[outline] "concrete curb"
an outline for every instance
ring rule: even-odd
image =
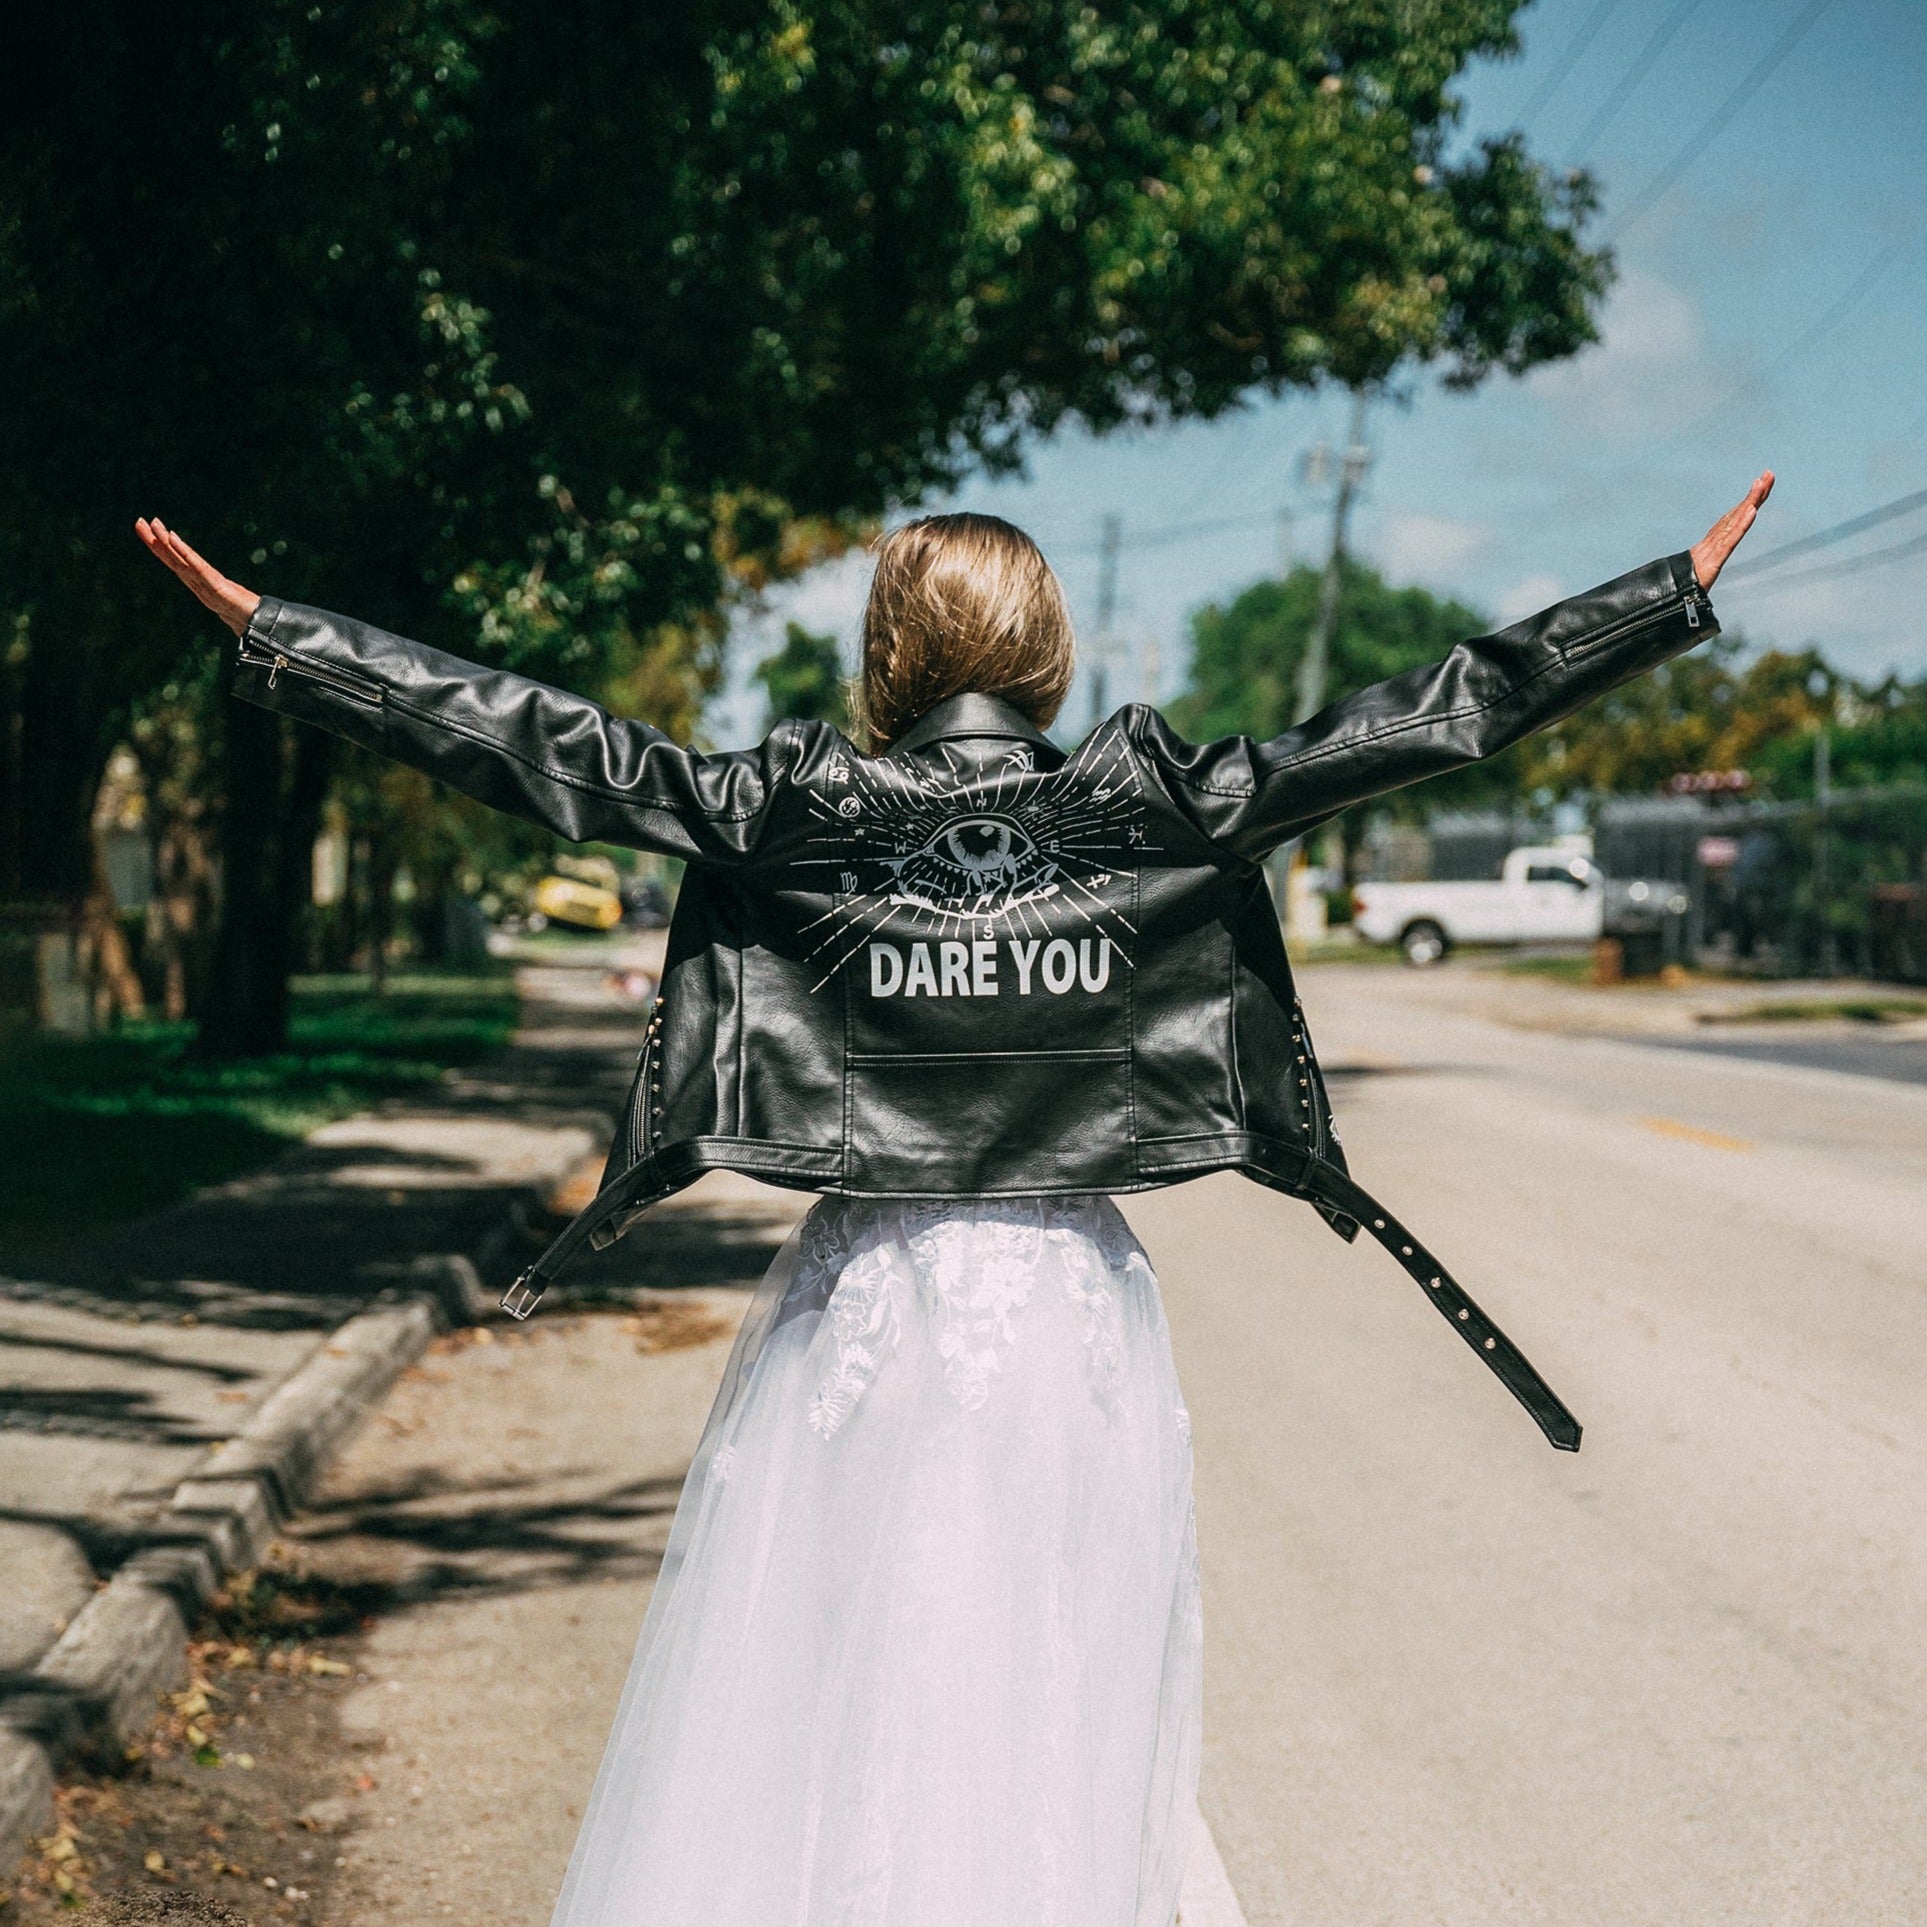
[[[445,1324],[470,1321],[484,1295],[473,1263],[464,1256],[448,1255],[414,1261],[415,1290],[352,1317],[319,1343],[236,1435],[214,1448],[195,1473],[179,1485],[153,1527],[153,1542],[119,1569],[30,1672],[0,1728],[0,1865],[11,1869],[36,1833],[48,1830],[55,1773],[64,1761],[91,1751],[108,1755],[152,1718],[155,1692],[181,1676],[187,1636],[204,1603],[228,1574],[259,1562],[271,1539],[306,1497],[329,1458]]]

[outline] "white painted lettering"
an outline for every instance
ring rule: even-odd
[[[1075,949],[1068,940],[1060,938],[1050,942],[1044,951],[1042,961],[1042,975],[1046,989],[1052,993],[1061,995],[1071,987],[1077,976],[1077,961]]]
[[[929,944],[919,941],[911,945],[908,973],[903,993],[906,999],[921,994],[933,997],[939,994]]]
[[[968,980],[969,952],[967,945],[960,941],[945,941],[939,945],[942,983],[941,995],[945,997],[971,995]]]
[[[972,994],[976,996],[993,996],[998,994],[996,945],[993,940],[981,938],[972,943]]]
[[[902,957],[893,945],[873,942],[870,946],[870,992],[873,997],[885,997],[895,994],[902,984],[904,969]]]
[[[1107,985],[1110,972],[1111,941],[1106,937],[1096,939],[1097,961],[1094,969],[1091,956],[1093,940],[1085,937],[1079,941],[1079,978],[1084,990],[1094,993],[1101,992]]]
[[[1031,976],[1037,953],[1040,947],[1040,940],[1032,939],[1027,941],[1009,940],[1009,948],[1019,976],[1018,990],[1020,995],[1028,996],[1031,992]]]

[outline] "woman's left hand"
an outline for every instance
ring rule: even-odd
[[[138,518],[135,526],[138,536],[151,553],[166,566],[237,636],[242,633],[262,598],[224,576],[156,518]]]
[[[1771,493],[1775,480],[1773,471],[1765,471],[1758,477],[1743,500],[1719,519],[1690,553],[1697,580],[1703,589],[1710,589],[1726,562],[1752,525],[1760,508]]]

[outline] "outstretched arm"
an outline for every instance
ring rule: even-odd
[[[564,690],[478,665],[347,618],[257,595],[221,574],[157,519],[136,524],[142,542],[241,640],[232,691],[243,699],[296,717],[417,767],[493,807],[529,819],[575,841],[605,841],[718,864],[744,863],[759,849],[771,796],[784,775],[778,737],[753,751],[709,756],[677,745],[664,733]]]
[[[1181,741],[1153,714],[1145,724],[1145,747],[1198,827],[1214,841],[1253,861],[1356,803],[1498,752],[1719,631],[1706,593],[1764,504],[1775,479],[1768,471],[1693,549],[1661,559],[1489,636],[1463,642],[1446,657],[1345,697],[1270,742],[1235,736],[1197,747]]]

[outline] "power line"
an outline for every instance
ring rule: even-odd
[[[1702,4],[1704,0],[1680,0],[1673,10],[1658,26],[1594,115],[1569,151],[1569,165],[1578,167],[1593,144],[1617,116],[1685,21]]]
[[[1599,0],[1596,5],[1520,111],[1519,120],[1522,125],[1529,123],[1571,72],[1614,9],[1618,0]]]
[[[1173,525],[1131,535],[1132,549],[1162,545],[1203,535],[1247,528],[1276,526],[1276,510]],[[1045,545],[1052,554],[1062,557],[1100,555],[1104,554],[1104,543],[1100,542],[1066,545]]]
[[[1834,0],[1810,0],[1808,5],[1696,132],[1622,215],[1607,241],[1615,243],[1664,196],[1768,80]]]
[[[1783,545],[1761,556],[1729,568],[1725,573],[1730,580],[1749,579],[1800,555],[1837,544],[1871,528],[1927,507],[1927,488],[1878,506],[1840,523]]]
[[[1855,557],[1777,576],[1766,582],[1748,582],[1740,586],[1764,593],[1795,585],[1834,579],[1899,562],[1927,552],[1927,535],[1921,535]]]
[[[1679,430],[1674,440],[1684,440],[1742,398],[1764,386],[1787,365],[1808,355],[1830,332],[1848,318],[1864,296],[1904,252],[1900,245],[1891,245],[1879,250],[1853,283],[1806,332],[1752,376],[1748,377]]]

